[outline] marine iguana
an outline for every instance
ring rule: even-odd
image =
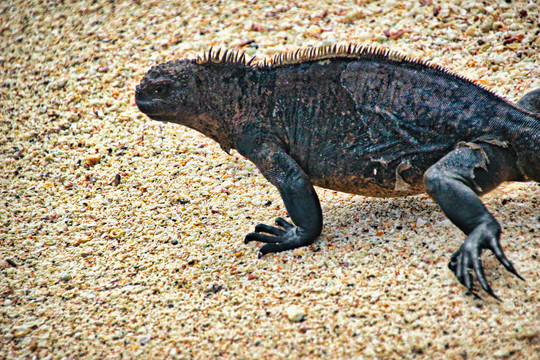
[[[321,208],[314,186],[367,196],[384,197],[406,196],[427,192],[452,222],[465,233],[466,238],[459,249],[451,256],[449,266],[460,282],[476,296],[472,272],[484,290],[497,299],[486,279],[480,258],[483,249],[490,249],[506,269],[522,279],[504,253],[499,242],[501,227],[478,198],[505,181],[540,181],[540,92],[531,93],[516,105],[503,99],[485,88],[440,66],[383,49],[350,44],[307,48],[260,61],[235,51],[211,51],[197,58],[172,61],[150,68],[136,89],[136,103],[139,109],[152,119],[185,125],[206,135],[218,142],[225,151],[235,149],[257,166],[265,178],[277,187],[293,223],[277,217],[275,226],[260,224],[245,237],[245,242],[256,241],[264,243],[259,252],[259,256],[309,245],[320,235],[323,223]]]

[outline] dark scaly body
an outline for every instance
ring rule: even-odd
[[[453,255],[450,267],[465,286],[472,290],[472,281],[468,269],[473,269],[483,288],[494,295],[485,279],[479,258],[483,249],[491,249],[508,270],[517,274],[499,246],[500,227],[477,197],[506,180],[540,180],[540,117],[509,102],[463,78],[452,74],[442,68],[385,51],[350,46],[316,48],[275,57],[272,65],[260,63],[253,66],[236,53],[222,55],[209,53],[202,58],[165,63],[150,70],[137,88],[136,98],[138,107],[153,119],[178,123],[194,128],[217,141],[226,150],[234,148],[256,164],[264,176],[278,188],[294,224],[278,219],[278,228],[261,224],[245,240],[266,242],[259,254],[277,252],[311,244],[322,231],[322,216],[318,200],[312,184],[331,189],[370,196],[387,197],[411,195],[427,191],[450,219],[468,235],[464,245]],[[540,95],[535,94],[521,104],[536,112],[540,112],[534,105]]]
[[[460,143],[481,139],[485,141],[496,140],[513,144],[538,134],[539,130],[524,125],[538,120],[488,91],[468,81],[440,70],[415,63],[384,62],[368,59],[335,59],[331,64],[327,61],[296,64],[267,70],[264,76],[271,79],[273,97],[264,104],[270,110],[273,106],[271,129],[288,147],[290,154],[306,172],[315,185],[330,189],[370,196],[387,197],[410,195],[424,192],[422,179],[426,170]]]

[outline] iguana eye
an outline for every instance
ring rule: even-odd
[[[168,91],[172,84],[170,81],[166,80],[162,80],[155,83],[154,84],[152,91],[155,95],[162,95],[166,93]]]

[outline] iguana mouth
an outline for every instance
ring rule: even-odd
[[[136,99],[135,102],[140,111],[150,117],[153,117],[166,115],[166,111],[164,109],[165,102],[159,99],[149,100]]]

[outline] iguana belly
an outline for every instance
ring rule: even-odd
[[[406,181],[402,176],[393,169],[387,169],[390,171],[383,171],[384,175],[374,174],[370,176],[352,174],[350,175],[333,172],[323,177],[313,177],[312,181],[314,185],[324,188],[359,195],[375,197],[398,197],[418,194],[424,192],[423,182],[420,180],[411,181],[411,180]]]
[[[324,188],[354,194],[377,197],[396,197],[414,195],[424,192],[423,175],[428,168],[442,157],[445,153],[437,153],[427,152],[423,153],[402,156],[388,162],[381,158],[370,158],[368,154],[356,157],[346,156],[331,159],[319,157],[319,161],[310,162],[305,169],[314,185]]]

